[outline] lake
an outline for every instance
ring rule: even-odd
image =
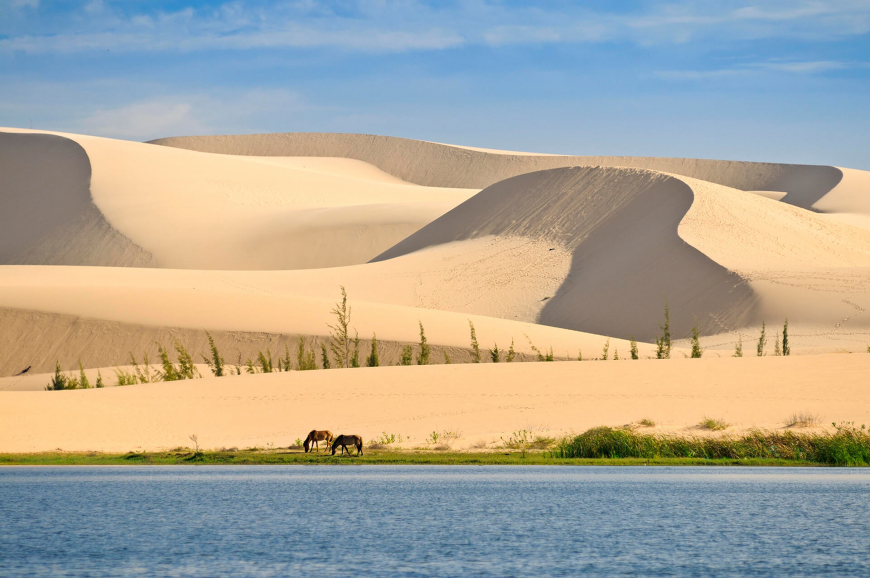
[[[817,468],[358,466],[155,467],[0,467],[0,576],[218,576],[535,576],[870,576],[870,470]]]

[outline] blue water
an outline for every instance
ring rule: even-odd
[[[0,576],[293,576],[659,576],[870,576],[870,471],[838,469],[531,467],[294,467],[120,467],[0,468]]]

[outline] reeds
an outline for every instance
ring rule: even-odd
[[[626,429],[603,427],[594,428],[576,436],[564,439],[552,450],[552,456],[558,458],[694,458],[717,459],[770,458],[804,461],[844,466],[870,466],[870,434],[863,425],[859,428],[851,424],[839,424],[834,432],[811,435],[791,432],[775,432],[755,430],[738,437],[685,437],[670,435],[640,433]]]

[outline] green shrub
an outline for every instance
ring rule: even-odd
[[[766,332],[765,323],[763,320],[760,336],[757,345],[757,356],[762,357],[764,354],[764,349],[766,342]]]
[[[323,369],[331,369],[331,364],[326,345],[323,342],[321,345],[321,363]]]
[[[481,357],[479,345],[476,335],[476,332],[473,324],[469,319],[471,341],[472,357],[472,363],[481,363]]]
[[[782,338],[782,356],[790,356],[790,346],[788,338],[788,320],[786,319],[784,323]]]
[[[515,360],[517,354],[515,350],[513,337],[511,343],[511,344],[505,358],[505,361],[509,363],[514,361],[514,358]]]
[[[336,303],[331,312],[336,318],[336,325],[331,325],[327,324],[331,330],[330,339],[330,347],[338,367],[350,367],[351,347],[351,340],[349,336],[349,327],[351,316],[351,308],[347,306],[347,295],[344,286],[340,286],[342,298],[340,302]],[[324,364],[324,370],[330,367],[326,364]],[[328,359],[325,353],[323,359]]]
[[[412,346],[408,345],[403,347],[400,364],[403,366],[408,366],[412,365],[413,359],[413,351]]]
[[[718,431],[723,430],[728,428],[730,424],[729,424],[723,420],[707,417],[705,416],[702,420],[698,425],[699,428],[714,431]]]
[[[97,379],[95,383],[95,387],[98,388],[104,388],[104,383],[101,375],[101,371],[99,369]]]
[[[696,318],[696,323],[692,330],[692,336],[691,343],[692,347],[691,354],[691,358],[701,358],[703,354],[703,350],[701,347],[699,337],[699,329]]]
[[[297,368],[299,371],[312,370],[316,370],[317,368],[315,360],[315,354],[313,349],[308,350],[305,338],[301,336],[298,344],[297,353]]]
[[[610,344],[610,339],[608,338],[603,346],[602,357],[603,361],[608,359],[608,355]]]
[[[262,373],[269,373],[273,372],[273,361],[270,350],[267,349],[266,355],[262,351],[258,351],[258,362],[260,366]]]
[[[224,376],[224,360],[220,355],[213,338],[207,330],[206,333],[208,339],[211,357],[202,356],[206,364],[208,365],[214,376],[219,377]]]
[[[743,357],[742,340],[742,336],[738,336],[738,341],[735,347],[735,353],[734,351],[733,357]]]
[[[495,363],[499,363],[501,360],[501,353],[498,347],[496,342],[494,348],[489,350],[489,354],[492,362]]]
[[[695,458],[718,459],[771,458],[808,461],[841,466],[870,466],[870,435],[863,425],[860,429],[851,424],[840,424],[834,433],[812,435],[755,430],[738,437],[723,436],[719,438],[699,437],[685,437],[640,433],[625,429],[602,427],[593,428],[579,435],[563,439],[551,453],[555,458]]]
[[[376,334],[373,333],[371,344],[370,354],[366,357],[366,367],[379,367],[379,361],[378,346],[377,341]]]
[[[659,327],[662,331],[659,337],[656,338],[657,349],[656,354],[657,359],[669,359],[671,354],[671,336],[669,320],[669,306],[666,300],[664,312],[664,323]]]
[[[87,389],[92,388],[87,377],[81,361],[78,359],[79,373],[79,387],[83,389]]]
[[[430,357],[430,347],[427,341],[422,323],[418,321],[419,325],[420,333],[420,351],[417,360],[417,365],[428,365]]]
[[[56,362],[56,369],[54,374],[51,379],[49,384],[45,389],[49,391],[63,390],[67,389],[68,379],[62,372],[58,362]]]
[[[631,336],[630,347],[631,360],[638,360],[639,356],[637,344],[636,340]]]
[[[355,330],[355,336],[353,342],[353,349],[351,357],[351,367],[358,368],[360,367],[360,340],[357,332]]]

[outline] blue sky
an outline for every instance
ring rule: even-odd
[[[365,0],[270,2],[98,1],[0,0],[0,126],[32,127],[137,140],[173,135],[300,131],[365,132],[493,148],[576,154],[672,156],[831,164],[870,170],[870,0],[817,1],[567,2]]]

